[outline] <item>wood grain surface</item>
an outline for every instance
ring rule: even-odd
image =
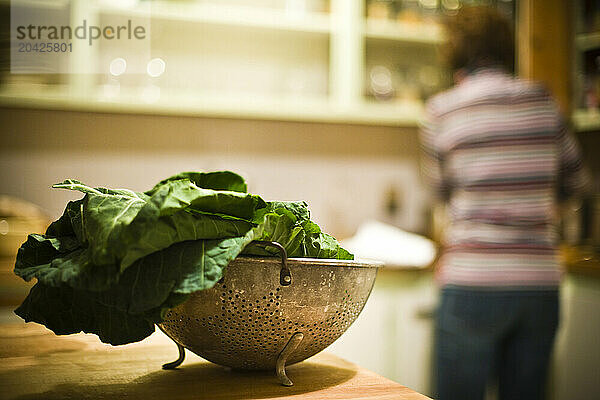
[[[177,348],[168,338],[158,331],[142,342],[116,347],[100,343],[96,336],[85,334],[57,336],[42,326],[32,323],[26,324],[11,316],[8,309],[3,309],[0,316],[0,398],[5,399],[162,399],[385,399],[409,399],[420,400],[428,398],[394,382],[328,353],[323,353],[288,368],[288,375],[296,384],[292,387],[280,386],[273,371],[236,371],[208,362],[188,351],[185,362],[176,370],[161,370],[162,363],[174,360],[177,356]]]

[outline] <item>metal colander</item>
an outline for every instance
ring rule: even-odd
[[[238,257],[229,264],[223,278],[213,288],[193,293],[186,302],[170,310],[159,327],[179,346],[179,360],[162,366],[167,369],[176,367],[183,362],[185,348],[214,363],[238,369],[270,369],[275,368],[282,384],[290,386],[292,382],[285,376],[285,366],[304,360],[326,348],[347,330],[362,310],[372,289],[379,264],[366,262],[307,258],[287,259],[282,247],[272,241],[260,244],[278,247],[282,253],[281,260],[274,257]]]

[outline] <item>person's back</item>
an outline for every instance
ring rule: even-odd
[[[559,279],[559,265],[556,253],[557,237],[557,194],[562,191],[575,191],[583,185],[581,174],[577,174],[581,167],[575,145],[567,131],[552,99],[542,86],[515,78],[497,68],[484,68],[470,74],[458,86],[435,97],[428,102],[429,122],[423,130],[422,139],[428,153],[437,158],[439,172],[427,171],[434,178],[432,183],[447,197],[451,222],[445,236],[445,251],[438,275],[441,285],[515,287],[542,286],[557,287]]]

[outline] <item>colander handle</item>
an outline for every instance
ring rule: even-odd
[[[283,246],[280,243],[272,241],[254,241],[250,243],[262,247],[273,247],[279,250],[281,259],[280,282],[280,286],[289,286],[292,282],[292,278],[291,273],[287,265],[287,252]]]

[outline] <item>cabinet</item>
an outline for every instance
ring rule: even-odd
[[[573,4],[574,24],[574,76],[573,121],[575,128],[579,131],[589,131],[600,130],[600,4],[594,1],[584,0],[578,0]]]
[[[452,82],[439,60],[436,47],[445,40],[436,18],[467,4],[492,3],[514,15],[514,1],[510,0],[116,0],[0,0],[5,10],[9,7],[13,18],[10,33],[3,36],[11,38],[12,74],[5,74],[0,91],[0,106],[29,107],[91,111],[189,115],[234,118],[244,118],[415,126],[420,118],[424,99]],[[15,39],[17,26],[30,26],[32,19],[35,26],[69,26],[74,30],[84,22],[100,29],[101,35],[95,40],[75,38],[65,40]],[[144,27],[145,40],[135,42],[106,37],[104,29],[113,34],[113,28],[129,24]],[[24,41],[28,49],[36,48],[44,42],[60,43],[68,51],[49,54],[14,52]]]
[[[445,75],[439,64],[435,48],[444,38],[434,20],[421,18],[415,11],[413,21],[379,18],[369,14],[372,1],[358,0],[129,0],[125,1],[107,0],[47,0],[2,0],[1,4],[24,21],[37,15],[37,24],[80,26],[85,19],[88,26],[124,26],[130,21],[145,28],[147,39],[144,46],[100,37],[91,43],[73,38],[64,42],[73,46],[67,54],[29,54],[35,61],[57,59],[58,66],[44,63],[45,70],[14,71],[5,75],[0,90],[0,106],[82,110],[87,111],[190,115],[217,117],[310,121],[415,126],[421,114],[424,95],[443,86]],[[393,99],[376,97],[369,88],[371,80],[391,79],[397,92]],[[433,3],[419,0],[403,0],[394,3],[409,5],[418,11]],[[13,23],[12,44],[17,44]],[[441,2],[433,1],[434,6],[441,10]],[[30,47],[41,41],[29,40]]]
[[[600,318],[597,312],[600,302],[600,278],[577,274],[568,274],[564,280],[561,289],[561,321],[555,344],[553,360],[553,367],[551,371],[551,383],[553,390],[550,391],[550,398],[554,400],[581,400],[595,397],[600,391],[600,383],[597,378],[598,372],[598,361],[600,357],[600,342],[598,334],[600,330]]]

